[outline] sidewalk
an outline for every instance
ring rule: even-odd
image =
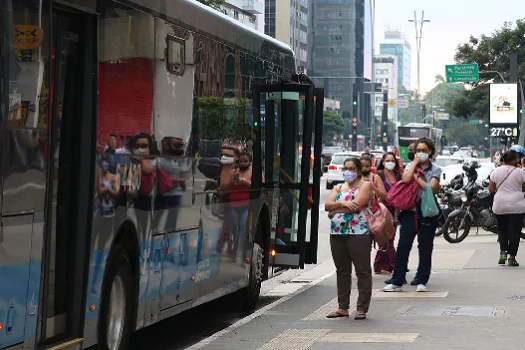
[[[520,268],[512,268],[497,265],[499,251],[496,235],[483,233],[478,236],[474,233],[461,243],[453,245],[444,241],[442,237],[437,237],[435,243],[433,270],[427,293],[415,293],[415,287],[406,285],[403,293],[385,293],[381,291],[386,276],[374,275],[374,294],[367,320],[357,322],[353,318],[327,319],[325,314],[337,309],[335,277],[333,263],[327,262],[274,289],[268,295],[287,295],[279,301],[212,337],[194,348],[217,349],[339,349],[343,348],[368,349],[525,349],[525,257]],[[411,257],[409,280],[413,277],[417,260],[417,250],[414,246]],[[350,312],[354,312],[357,292],[353,290]],[[354,277],[353,288],[357,285]]]

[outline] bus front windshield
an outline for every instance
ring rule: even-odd
[[[425,128],[404,127],[406,128],[399,128],[399,137],[411,138],[418,139],[424,137],[429,137],[429,129]]]

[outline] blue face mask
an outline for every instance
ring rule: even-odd
[[[101,165],[103,170],[106,171],[108,171],[109,167],[109,162],[105,161],[102,161]]]
[[[350,183],[356,180],[358,176],[359,175],[355,172],[351,172],[353,171],[346,170],[343,175],[346,182]]]

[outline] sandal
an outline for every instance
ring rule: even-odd
[[[354,320],[365,320],[366,318],[366,313],[361,311],[357,311],[354,317]]]
[[[349,315],[347,314],[340,313],[339,311],[335,311],[330,313],[325,317],[330,318],[336,318],[349,317]]]

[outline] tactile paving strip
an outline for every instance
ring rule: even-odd
[[[329,313],[338,309],[339,307],[336,297],[320,307],[316,310],[304,318],[302,319],[307,321],[316,320],[327,319],[326,316]],[[350,297],[350,305],[349,309],[351,313],[356,309],[358,294],[358,290],[352,290]],[[372,291],[372,297],[374,297],[379,291],[377,288]],[[336,318],[331,320],[337,320]]]
[[[329,333],[318,341],[320,342],[343,343],[412,343],[416,340],[420,333]]]
[[[332,330],[330,329],[288,329],[278,335],[278,336],[258,349],[261,350],[273,350],[277,349],[298,350],[305,350],[309,348]]]

